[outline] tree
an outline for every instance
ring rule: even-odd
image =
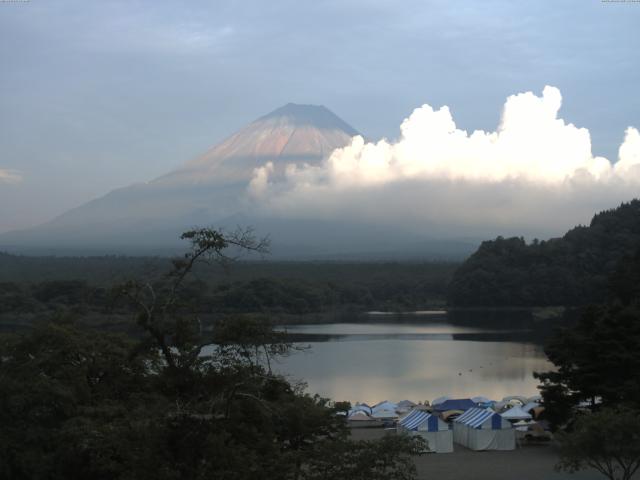
[[[210,478],[240,480],[263,478],[278,480],[334,478],[321,473],[333,468],[339,478],[411,480],[415,472],[409,456],[415,449],[405,440],[362,443],[349,441],[344,418],[336,413],[345,406],[305,392],[305,385],[293,385],[270,368],[270,358],[290,353],[291,347],[264,317],[230,319],[215,325],[212,344],[202,335],[195,309],[182,286],[198,261],[207,260],[227,263],[229,246],[264,252],[264,244],[245,232],[232,236],[201,228],[184,234],[191,243],[191,251],[173,263],[173,270],[159,281],[132,281],[115,289],[136,308],[135,319],[142,333],[133,339],[81,328],[63,319],[44,325],[24,335],[0,338],[0,480],[71,480],[89,478],[101,480],[166,480]],[[328,465],[326,458],[339,462],[334,466]]]
[[[559,332],[546,346],[545,351],[550,360],[556,367],[555,371],[535,374],[542,382],[541,390],[548,409],[557,413],[566,420],[570,408],[584,402],[593,406],[599,405],[612,406],[623,404],[640,408],[640,379],[628,373],[640,370],[640,312],[634,307],[589,307],[575,326]]]
[[[598,412],[581,416],[576,422],[572,432],[561,434],[559,438],[561,450],[561,459],[556,469],[573,472],[587,468],[594,468],[611,480],[630,480],[640,466],[640,418],[636,411],[625,409],[604,409]]]
[[[542,382],[541,389],[546,408],[545,412],[554,429],[571,420],[579,404],[588,405],[591,410],[606,407],[624,406],[640,410],[640,377],[628,373],[640,370],[640,297],[637,282],[640,278],[640,252],[633,256],[622,260],[609,280],[610,303],[585,308],[575,325],[557,332],[546,345],[545,352],[556,367],[554,371],[535,374]]]
[[[563,237],[527,244],[522,237],[505,238],[499,237],[492,241],[486,241],[456,270],[448,289],[448,304],[458,306],[583,306],[593,303],[601,303],[608,300],[607,278],[622,260],[631,256],[637,251],[640,244],[640,199],[635,199],[614,209],[596,214],[588,226],[577,226],[566,233]],[[626,283],[628,294],[638,293],[637,284]],[[622,276],[630,277],[622,269]]]
[[[346,416],[352,408],[352,406],[350,402],[346,401],[338,401],[340,402],[335,402],[334,406],[335,410],[341,414]]]
[[[138,449],[118,435],[124,418],[153,418],[156,407],[163,409],[167,407],[161,397],[155,394],[150,387],[149,367],[154,364],[153,355],[135,359],[129,356],[133,343],[129,339],[119,336],[81,331],[66,323],[51,323],[37,328],[27,336],[3,337],[0,346],[0,423],[4,426],[0,430],[0,479],[71,478],[101,478],[108,477],[125,466],[104,464],[107,452],[115,452],[129,446],[132,452]],[[82,462],[90,464],[91,468],[83,469],[78,465]],[[99,475],[96,466],[99,459],[101,466]]]
[[[197,344],[197,340],[200,336],[200,320],[193,312],[193,305],[181,295],[185,280],[192,271],[198,262],[215,262],[225,267],[235,258],[227,253],[229,247],[239,252],[248,251],[263,254],[268,252],[269,242],[267,238],[257,239],[251,229],[239,229],[228,235],[216,230],[204,228],[187,231],[181,235],[181,239],[190,241],[190,249],[184,256],[173,260],[173,268],[166,276],[158,291],[152,282],[130,281],[116,288],[116,293],[127,298],[136,310],[136,323],[150,335],[155,347],[160,348],[167,366],[176,375],[181,368],[188,368],[197,360],[203,344]]]

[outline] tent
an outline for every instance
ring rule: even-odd
[[[472,401],[477,404],[485,403],[489,403],[492,401],[488,398],[483,396],[476,396],[471,398]]]
[[[445,401],[450,400],[451,397],[447,396],[442,396],[435,399],[431,402],[431,405],[435,407],[435,406],[444,402]]]
[[[540,404],[536,402],[530,402],[525,405],[521,408],[526,412],[531,413],[531,410],[536,409],[534,408],[540,407]]]
[[[532,415],[523,410],[523,408],[519,406],[516,406],[500,414],[502,417],[508,420],[530,420],[532,417]]]
[[[422,404],[417,404],[413,409],[415,410],[432,411],[432,407],[428,405]]]
[[[442,412],[452,410],[460,410],[465,411],[471,408],[477,407],[476,403],[469,399],[450,399],[445,401],[434,406],[434,411]]]
[[[440,412],[440,418],[446,422],[449,422],[460,415],[464,413],[464,411],[460,410],[447,410],[449,411]]]
[[[453,421],[453,438],[455,442],[472,450],[515,450],[515,431],[510,422],[506,420],[499,414],[490,409],[474,408],[468,410]]]
[[[372,417],[382,419],[390,419],[398,417],[396,404],[385,400],[377,404],[372,407]]]
[[[512,407],[511,406],[508,402],[500,401],[499,401],[494,403],[493,402],[492,409],[495,411],[499,413]]]
[[[371,420],[371,418],[368,414],[363,411],[359,410],[354,411],[353,409],[352,411],[350,411],[347,418],[351,421],[367,421]]]
[[[409,400],[403,400],[399,402],[398,401],[397,407],[400,408],[412,408],[416,406],[417,404]]]
[[[527,397],[516,395],[512,395],[514,396],[508,396],[503,398],[502,401],[514,405],[518,403],[520,404],[520,406],[527,404],[529,399]]]
[[[364,403],[356,403],[349,412],[362,411],[369,415],[373,412],[372,411],[371,407]]]
[[[381,420],[370,417],[367,413],[361,410],[351,411],[347,417],[348,425],[352,427],[362,428],[373,427],[377,427],[382,426]]]
[[[385,400],[385,401],[380,402],[375,405],[371,407],[372,413],[376,413],[376,411],[385,410],[391,410],[395,411],[397,408],[397,404]]]
[[[453,452],[453,435],[448,425],[436,416],[427,412],[418,410],[413,410],[404,417],[398,422],[397,429],[397,433],[406,433],[412,435],[418,435],[426,440],[428,451],[439,453],[448,453]]]
[[[397,403],[397,411],[401,413],[405,413],[410,411],[411,410],[416,407],[417,404],[409,400],[403,400]]]
[[[379,409],[379,410],[372,412],[374,413],[370,416],[373,418],[378,419],[394,419],[398,418],[398,414],[395,409],[391,410],[392,409]]]

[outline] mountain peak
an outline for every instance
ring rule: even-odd
[[[257,119],[186,165],[155,180],[151,183],[167,185],[192,184],[226,185],[242,183],[248,184],[255,170],[269,162],[273,163],[276,174],[282,174],[289,163],[317,163],[328,157],[336,149],[348,145],[351,141],[352,137],[359,134],[356,130],[324,106],[289,103]]]
[[[266,121],[276,119],[284,119],[295,126],[310,126],[321,129],[330,129],[340,130],[352,136],[359,135],[357,131],[326,107],[322,105],[287,103],[287,104],[259,118],[256,122]]]

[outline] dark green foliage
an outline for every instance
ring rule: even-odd
[[[547,410],[548,419],[557,427],[571,421],[578,404],[585,402],[593,410],[603,407],[613,407],[624,406],[640,410],[640,355],[640,298],[636,282],[630,286],[627,282],[635,282],[640,274],[640,254],[623,259],[613,274],[608,288],[611,296],[610,303],[599,306],[585,308],[575,326],[558,331],[550,340],[544,351],[555,366],[556,370],[535,375],[543,382],[541,388]]]
[[[572,432],[559,435],[559,440],[561,448],[561,461],[556,468],[573,472],[588,468],[594,468],[611,480],[630,480],[640,466],[640,418],[638,411],[611,408],[602,410],[598,412],[581,416],[576,422]]]
[[[635,372],[640,372],[640,311],[635,307],[617,307],[593,307],[588,309],[575,327],[559,332],[544,349],[551,362],[557,367],[556,371],[538,374],[538,378],[542,381],[542,392],[552,421],[556,424],[562,424],[571,418],[572,407],[583,401],[595,405],[596,399],[606,406],[613,406],[623,404],[635,407],[640,409],[640,377]]]
[[[60,308],[67,308],[72,307],[76,310],[90,307],[97,311],[103,311],[109,306],[111,299],[106,288],[90,286],[85,281],[57,280],[28,285],[9,282],[0,283],[0,313],[35,313],[54,310]]]
[[[84,441],[89,445],[95,441],[105,442],[104,449],[116,448],[118,440],[110,431],[112,422],[117,422],[125,415],[146,405],[151,411],[155,396],[144,387],[147,382],[146,368],[141,359],[129,359],[130,343],[121,337],[85,334],[67,325],[52,324],[38,329],[24,338],[3,338],[0,354],[0,421],[3,426],[0,432],[0,471],[5,479],[58,478],[77,478],[68,461],[80,453],[74,464],[86,454],[78,451],[80,441],[75,436],[85,433]],[[106,465],[103,470],[107,471],[111,468]]]
[[[456,264],[436,263],[411,264],[395,263],[331,263],[257,262],[253,263],[234,263],[233,269],[224,270],[207,264],[194,265],[193,278],[186,279],[179,293],[179,301],[197,305],[200,314],[238,314],[315,315],[319,314],[336,315],[346,311],[424,309],[443,304],[446,286]],[[0,254],[0,280],[15,267],[17,279],[31,277],[17,272],[22,264],[38,278],[37,271],[47,272],[50,263],[59,265],[58,278],[34,282],[0,282],[0,314],[5,324],[32,324],[35,318],[48,318],[59,310],[75,313],[93,325],[99,325],[103,328],[123,330],[121,316],[131,312],[126,305],[114,304],[112,290],[102,282],[109,261],[114,260],[112,276],[117,278],[126,271],[119,257],[107,257],[82,259],[13,257]],[[157,259],[153,268],[145,269],[141,259],[131,258],[131,264],[139,266],[140,274],[136,276],[160,291],[166,279],[156,271],[161,265],[172,267],[168,260]],[[78,274],[82,280],[67,279],[70,274]],[[88,270],[81,272],[78,266],[84,263]],[[14,266],[6,270],[2,269],[13,262]],[[122,269],[118,275],[113,272]]]
[[[301,314],[319,312],[338,302],[334,291],[324,285],[315,285],[298,281],[263,278],[243,282],[220,285],[214,290],[210,300],[211,309],[215,311],[249,313],[260,312]]]
[[[259,345],[261,334],[268,334],[261,342],[275,338],[268,328],[252,325],[233,325],[233,330],[218,333],[225,343],[207,352],[208,356],[176,363],[177,367],[170,367],[158,357],[156,348],[141,350],[124,338],[77,330],[73,326],[53,324],[39,328],[22,338],[4,339],[1,350],[0,379],[0,479],[188,479],[211,478],[248,479],[336,478],[323,476],[327,458],[337,461],[333,468],[346,475],[337,478],[375,478],[410,479],[415,470],[409,456],[415,449],[405,441],[386,440],[382,442],[354,443],[347,439],[344,421],[326,399],[308,395],[262,367],[252,347]],[[244,326],[249,333],[246,338],[239,336]]]
[[[55,480],[96,479],[101,480],[292,479],[353,478],[410,480],[416,472],[409,455],[418,449],[412,442],[401,438],[366,443],[349,441],[343,416],[336,414],[347,406],[304,393],[304,385],[293,385],[270,370],[271,358],[291,353],[292,347],[261,317],[229,319],[216,324],[213,345],[204,343],[186,280],[198,260],[226,261],[225,248],[234,244],[243,249],[260,250],[262,244],[249,236],[220,237],[218,233],[200,229],[185,236],[193,242],[191,252],[174,262],[172,272],[154,282],[130,281],[113,289],[120,299],[127,299],[141,333],[137,340],[79,328],[64,320],[41,325],[22,336],[0,337],[0,480]],[[50,298],[81,298],[86,286],[73,283],[44,288],[42,294]],[[21,293],[12,286],[3,286],[5,293]]]
[[[633,255],[640,247],[640,200],[634,200],[611,210],[602,212],[594,216],[588,227],[579,226],[569,231],[561,238],[527,243],[521,238],[498,238],[493,241],[483,242],[479,248],[456,272],[449,287],[448,303],[457,306],[550,306],[555,305],[576,306],[603,302],[608,298],[607,277],[613,273],[621,259]]]
[[[213,351],[208,359],[177,362],[173,369],[160,360],[154,347],[141,351],[124,338],[80,331],[68,325],[50,324],[22,338],[5,339],[1,350],[0,379],[0,419],[4,427],[0,430],[0,479],[59,479],[103,478],[149,479],[242,478],[291,478],[301,453],[313,447],[317,439],[344,438],[344,425],[326,399],[309,396],[261,368],[251,352],[223,347]]]
[[[610,280],[610,289],[615,298],[625,305],[632,303],[636,299],[640,298],[640,249],[632,256],[624,257],[619,263]]]
[[[9,282],[2,282],[0,285],[0,313],[11,312],[19,313],[31,310],[36,302],[30,295],[22,285]]]

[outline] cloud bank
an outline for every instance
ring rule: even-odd
[[[14,170],[9,170],[0,168],[0,183],[17,183],[21,181],[23,177],[19,173]]]
[[[519,233],[544,236],[559,233],[577,223],[586,223],[598,209],[609,208],[640,194],[640,134],[636,128],[627,127],[617,162],[592,154],[590,131],[566,122],[558,115],[563,100],[559,89],[547,85],[540,96],[527,92],[508,97],[504,105],[500,123],[493,133],[480,130],[469,133],[458,128],[448,107],[436,109],[426,104],[416,110],[400,125],[400,135],[397,141],[382,140],[371,144],[359,136],[354,137],[350,146],[335,150],[321,165],[287,165],[284,177],[275,177],[273,165],[267,164],[255,170],[248,188],[249,197],[263,214],[291,217],[350,218],[409,228],[416,232],[437,235],[490,235]]]

